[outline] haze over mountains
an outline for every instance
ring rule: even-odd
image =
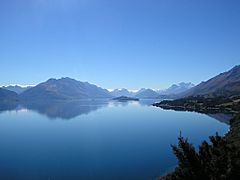
[[[167,89],[163,90],[155,90],[147,88],[143,88],[135,92],[130,91],[124,88],[120,89],[116,89],[111,92],[112,95],[116,97],[124,96],[140,98],[141,99],[151,98],[155,98],[163,96],[163,95],[167,97],[168,95],[169,97],[172,96],[177,95],[186,91],[195,86],[191,83],[186,83],[182,82],[182,83],[172,85],[172,86]]]
[[[8,91],[17,93],[16,97],[22,100],[36,100],[34,101],[46,99],[51,100],[60,100],[81,99],[85,99],[89,98],[93,99],[102,98],[110,98],[124,96],[137,98],[141,99],[152,98],[157,98],[162,94],[157,91],[150,89],[143,88],[138,91],[134,92],[128,90],[124,88],[122,89],[116,89],[111,92],[107,90],[87,82],[83,82],[72,79],[67,77],[68,78],[54,79],[50,79],[45,82],[39,84],[35,86],[29,86],[23,87],[19,85],[4,86],[1,88],[5,90],[4,92]],[[177,94],[181,88],[181,93],[185,87],[186,89],[186,83],[180,83],[179,85],[175,85],[164,91],[162,91],[166,94],[174,93]]]
[[[162,95],[176,95],[184,92],[194,87],[195,86],[194,84],[189,82],[190,83],[186,83],[182,82],[178,84],[173,84],[172,86],[165,90],[159,90],[158,93]]]
[[[14,85],[10,85],[8,86],[3,86],[2,88],[10,91],[17,92],[15,93],[19,94],[31,88],[32,87],[34,86],[26,86]]]
[[[147,89],[143,88],[137,91],[133,92],[128,90],[124,88],[122,89],[116,89],[110,93],[115,97],[119,97],[123,96],[143,99],[150,98],[156,98],[160,95],[157,92],[151,89]]]
[[[155,91],[151,89],[144,89],[144,88],[140,90],[136,93],[135,97],[140,98],[138,99],[143,99],[156,98],[160,95]]]
[[[111,93],[112,96],[117,97],[124,96],[131,97],[135,96],[135,93],[128,90],[124,88],[120,89],[114,89]]]
[[[180,98],[180,97],[193,96],[203,95],[220,96],[226,96],[238,94],[239,96],[240,90],[240,66],[235,66],[234,68],[226,72],[222,73],[215,77],[194,87],[193,83],[180,83],[176,85],[173,85],[169,88],[165,90],[159,91],[155,91],[151,89],[147,89],[143,88],[136,92],[132,92],[126,89],[117,89],[111,92],[107,90],[87,82],[83,82],[68,78],[54,79],[50,79],[33,87],[28,87],[24,88],[19,86],[12,86],[4,87],[0,88],[0,101],[3,102],[16,101],[20,100],[27,101],[50,100],[67,100],[90,99],[107,98],[111,99],[115,97],[125,96],[137,98],[141,99],[150,98],[168,98],[172,96]]]

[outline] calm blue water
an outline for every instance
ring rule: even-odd
[[[217,132],[222,135],[228,131],[229,126],[209,116],[201,114],[189,112],[166,111],[155,107],[149,106],[150,102],[129,102],[125,103],[101,101],[86,101],[84,102],[55,103],[31,104],[26,104],[17,108],[16,110],[0,111],[0,179],[18,179],[23,180],[34,179],[48,179],[46,180],[58,179],[70,180],[87,179],[153,179],[172,169],[177,163],[175,158],[171,151],[170,144],[177,143],[177,138],[180,132],[197,146],[201,142]]]

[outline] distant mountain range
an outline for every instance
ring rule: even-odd
[[[127,97],[131,97],[135,96],[135,93],[131,92],[128,90],[124,88],[120,89],[116,89],[111,92],[110,92],[112,96],[117,97],[126,96]]]
[[[119,97],[123,96],[141,99],[152,98],[178,98],[182,97],[203,95],[212,96],[221,96],[240,95],[240,66],[237,66],[232,69],[226,72],[222,73],[207,81],[203,82],[196,86],[191,83],[181,83],[174,85],[167,89],[162,91],[156,91],[151,89],[147,89],[143,88],[136,92],[133,92],[126,89],[117,89],[111,92],[107,90],[87,82],[83,82],[68,78],[54,79],[50,79],[33,87],[9,86],[0,88],[0,102],[17,102],[18,100],[29,101],[59,100],[67,100],[90,99],[107,98],[111,99],[115,97]]]
[[[205,82],[203,82],[187,91],[181,94],[182,97],[193,96],[203,95],[214,96],[224,96],[239,95],[240,93],[240,66],[235,66],[235,67],[228,71],[220,74],[216,76]]]
[[[117,97],[123,96],[141,98],[139,99],[154,98],[172,98],[177,97],[177,95],[186,91],[194,87],[194,84],[190,83],[186,83],[182,82],[182,83],[172,85],[172,86],[165,90],[159,90],[147,89],[143,88],[135,92],[132,92],[124,88],[122,89],[115,89],[115,90],[111,92],[112,96]]]
[[[122,89],[115,89],[114,91],[110,92],[107,90],[96,86],[87,82],[83,82],[79,81],[69,78],[62,78],[60,79],[50,79],[33,87],[33,86],[22,87],[18,85],[12,86],[3,86],[2,89],[8,91],[17,93],[19,95],[14,95],[18,98],[25,101],[39,101],[47,99],[48,100],[59,100],[82,99],[87,99],[108,98],[119,97],[123,96],[142,99],[161,98],[161,93],[151,89],[147,89],[143,88],[136,92],[130,91],[124,88]],[[182,91],[191,85],[186,83],[181,83],[178,85],[174,85],[168,89],[164,91],[164,95],[168,97],[170,94],[175,92],[175,94]]]
[[[195,85],[192,83],[185,83],[184,82],[177,84],[173,84],[172,86],[165,90],[161,90],[157,92],[161,95],[176,95],[184,92],[194,87]]]
[[[147,99],[150,98],[148,99],[154,98],[158,98],[159,96],[159,94],[155,91],[151,89],[142,89],[138,91],[135,96],[136,97],[140,99]]]
[[[111,96],[112,95],[115,97],[119,97],[123,96],[127,97],[136,98],[144,99],[149,98],[156,98],[160,95],[157,92],[151,89],[147,89],[143,88],[135,92],[130,91],[124,88],[122,89],[115,89],[115,90],[111,92]]]
[[[32,87],[34,86],[28,86],[24,87],[17,85],[10,85],[8,86],[3,86],[2,88],[10,91],[17,92],[15,93],[19,94],[31,88]]]
[[[29,89],[20,94],[20,98],[23,100],[42,100],[46,99],[57,100],[66,100],[76,99],[97,98],[112,98],[112,96],[109,91],[106,90],[96,86],[87,82],[83,82],[79,81],[69,78],[63,78],[59,79],[50,79],[47,81]]]

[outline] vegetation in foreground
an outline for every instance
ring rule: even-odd
[[[199,146],[199,150],[197,152],[191,143],[189,143],[188,140],[180,136],[179,139],[178,145],[173,145],[172,147],[173,151],[177,158],[179,163],[174,172],[173,172],[159,179],[164,180],[211,180],[234,180],[240,179],[240,96],[222,97],[205,97],[199,96],[195,97],[190,97],[176,100],[172,101],[163,101],[159,103],[153,105],[164,109],[168,109],[190,111],[194,111],[204,113],[227,113],[232,114],[234,118],[230,122],[230,130],[224,137],[220,137],[218,134],[210,137],[210,143],[205,141]]]
[[[239,148],[235,145],[228,142],[227,138],[218,136],[220,135],[210,136],[210,144],[205,141],[200,145],[198,153],[195,149],[192,144],[189,143],[188,140],[180,136],[179,139],[178,146],[174,145],[172,147],[174,153],[179,161],[178,166],[173,173],[171,173],[166,176],[161,178],[161,180],[222,180],[234,180],[240,179],[240,152]]]

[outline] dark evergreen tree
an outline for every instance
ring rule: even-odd
[[[178,139],[178,146],[172,144],[172,149],[178,160],[178,166],[173,173],[172,173],[160,179],[167,180],[227,180],[236,180],[240,179],[240,150],[234,145],[227,142],[226,138],[220,136],[218,134],[210,137],[210,144],[205,141],[201,144],[199,148],[199,152],[196,151],[192,144],[189,143],[187,139],[184,139],[181,135]]]

